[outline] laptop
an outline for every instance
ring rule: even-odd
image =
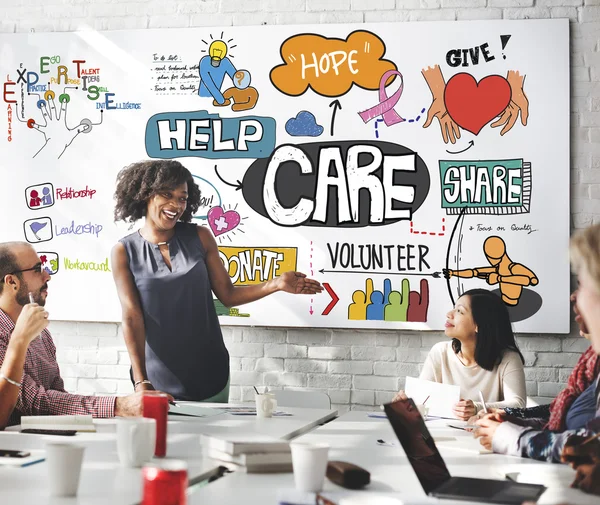
[[[440,454],[430,433],[413,400],[409,398],[384,405],[385,413],[413,468],[426,494],[433,497],[469,501],[483,501],[491,503],[514,505],[520,505],[525,501],[536,501],[546,488],[540,485],[517,483],[511,481],[487,479],[455,477],[451,476]]]

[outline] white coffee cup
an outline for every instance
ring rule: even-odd
[[[257,417],[266,418],[271,418],[277,406],[277,402],[274,394],[270,393],[266,393],[264,394],[259,394],[255,395]]]
[[[122,465],[128,467],[141,467],[146,463],[152,460],[155,451],[156,435],[156,420],[152,418],[135,417],[131,418],[117,418],[117,448],[119,459]]]
[[[328,444],[318,443],[291,442],[290,445],[292,456],[294,478],[296,489],[307,492],[318,492],[322,489],[327,467],[329,446]]]
[[[48,486],[50,496],[75,496],[77,493],[85,447],[80,445],[63,443],[48,443],[46,446],[46,465],[48,469]]]

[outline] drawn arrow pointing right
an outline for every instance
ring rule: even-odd
[[[330,303],[329,303],[322,313],[322,315],[328,315],[334,307],[338,302],[339,298],[328,283],[323,283],[323,285],[328,293],[331,297],[332,299]]]

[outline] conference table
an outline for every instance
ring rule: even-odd
[[[169,416],[167,459],[182,459],[187,462],[190,485],[188,496],[188,505],[276,505],[295,496],[293,473],[252,474],[236,471],[222,475],[223,463],[203,457],[199,434],[243,433],[249,435],[267,435],[285,440],[328,443],[330,447],[329,459],[352,462],[371,472],[371,484],[362,491],[346,490],[326,480],[322,494],[334,503],[347,499],[364,500],[358,503],[401,505],[439,503],[443,505],[466,503],[430,498],[425,495],[389,423],[385,418],[369,416],[366,412],[352,411],[338,417],[335,410],[285,408],[291,416],[260,419],[253,416],[236,416],[228,413],[199,418]],[[21,434],[16,426],[0,434],[0,449],[42,449],[49,439],[78,443],[86,446],[78,495],[73,498],[50,498],[47,491],[47,470],[45,462],[22,468],[0,467],[0,504],[23,503],[60,505],[81,504],[133,505],[140,503],[142,496],[141,469],[120,467],[116,451],[115,420],[95,420],[97,433],[79,433],[74,437],[56,437]],[[452,475],[502,479],[508,473],[522,482],[544,483],[548,488],[538,502],[543,505],[566,503],[574,505],[599,505],[600,499],[567,487],[575,473],[566,465],[552,465],[525,459],[493,454],[479,454],[478,446],[470,433],[448,427],[448,420],[431,420],[427,424]]]
[[[118,460],[116,444],[116,419],[95,419],[96,433],[79,433],[71,437],[27,434],[19,433],[20,426],[10,427],[0,434],[0,449],[43,450],[46,442],[74,443],[86,446],[77,497],[68,498],[49,497],[46,461],[26,467],[12,467],[0,466],[0,504],[70,505],[74,504],[91,505],[132,505],[142,502],[142,480],[141,469],[122,467]],[[291,416],[262,419],[255,416],[241,416],[223,413],[206,417],[190,417],[178,415],[169,415],[168,425],[167,458],[187,461],[188,475],[191,484],[204,481],[219,474],[221,463],[203,456],[200,441],[200,433],[217,435],[225,433],[242,433],[249,436],[261,435],[290,440],[336,417],[336,410],[286,408],[283,410]],[[225,405],[202,403],[202,407],[219,409]],[[228,404],[227,407],[239,407],[239,404]],[[184,405],[192,402],[177,402]]]

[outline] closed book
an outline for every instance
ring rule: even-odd
[[[59,415],[55,416],[21,416],[21,430],[26,429],[53,430],[72,430],[80,432],[94,432],[96,431],[92,416],[90,415]]]
[[[211,450],[215,450],[232,455],[237,455],[247,453],[265,453],[290,452],[289,442],[261,435],[234,435],[236,434],[216,436],[203,434],[201,437],[201,444],[205,451]]]
[[[292,462],[291,452],[252,453],[248,453],[233,455],[213,449],[209,449],[205,454],[209,457],[220,461],[233,463],[244,466],[259,465],[272,465],[290,463]]]
[[[291,462],[287,463],[280,463],[243,465],[239,465],[235,463],[228,462],[224,465],[235,471],[243,472],[248,473],[287,473],[293,471],[293,466]]]

